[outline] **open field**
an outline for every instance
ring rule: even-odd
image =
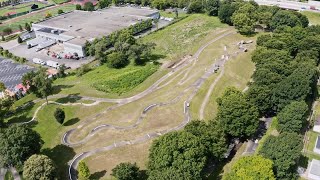
[[[46,6],[50,4],[46,4],[39,2],[30,2],[28,3],[21,4],[14,6],[7,6],[3,8],[0,8],[0,15],[10,15],[19,13],[29,11],[31,11],[31,6],[34,4],[38,5],[38,8],[41,8]]]
[[[48,13],[52,14],[53,16],[58,14],[58,10],[61,9],[65,12],[75,10],[75,5],[71,4],[65,4],[60,6],[56,6],[50,7],[47,11],[46,9],[38,11],[22,16],[12,19],[5,21],[0,26],[0,32],[2,32],[4,28],[9,27],[14,31],[12,32],[18,31],[19,29],[19,25],[23,26],[24,28],[25,23],[37,22],[45,18],[45,15]]]
[[[307,16],[309,20],[309,23],[313,25],[319,25],[320,23],[320,13],[317,13],[308,11],[305,11],[301,12],[302,14]]]

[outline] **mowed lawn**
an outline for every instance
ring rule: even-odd
[[[309,23],[312,25],[319,25],[320,23],[320,13],[312,12],[308,11],[305,11],[301,12],[302,14],[307,16],[309,20]]]
[[[65,12],[75,10],[75,5],[71,4],[65,4],[60,6],[59,6],[51,8],[51,9],[39,12],[34,12],[33,14],[29,14],[24,16],[18,17],[15,19],[13,19],[9,22],[5,24],[0,25],[0,32],[2,32],[6,27],[10,27],[13,31],[15,31],[19,30],[19,26],[20,24],[23,28],[25,24],[26,23],[37,22],[41,20],[45,19],[46,14],[49,13],[53,16],[57,15],[58,14],[58,10],[61,9]]]
[[[3,16],[15,14],[28,11],[31,11],[31,6],[34,4],[38,5],[38,8],[41,8],[49,5],[50,4],[46,4],[39,2],[31,2],[27,3],[21,4],[14,6],[7,6],[3,8],[0,8],[0,16]]]

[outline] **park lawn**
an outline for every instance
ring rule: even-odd
[[[167,60],[171,61],[175,60],[175,61],[179,60],[182,56],[192,54],[202,45],[204,40],[207,35],[217,30],[217,28],[227,27],[227,25],[221,23],[217,17],[212,17],[202,14],[193,14],[174,24],[169,26],[164,29],[151,34],[147,36],[142,39],[143,42],[153,42],[157,45],[153,53],[163,56]]]
[[[3,8],[0,8],[0,15],[4,15],[21,13],[22,12],[31,11],[31,6],[34,4],[38,5],[38,8],[41,8],[49,5],[50,4],[46,4],[39,2],[28,2],[30,3],[25,3],[14,6],[7,6]]]
[[[0,32],[1,32],[7,27],[9,27],[14,31],[12,32],[17,31],[19,30],[19,26],[20,24],[23,28],[25,24],[26,23],[37,22],[44,19],[46,14],[49,13],[53,15],[51,16],[54,16],[58,14],[58,10],[61,9],[65,12],[75,10],[75,5],[71,4],[66,4],[56,7],[54,7],[48,10],[39,12],[34,12],[33,14],[29,14],[25,15],[26,16],[24,19],[24,16],[18,17],[17,19],[12,19],[9,24],[6,24],[0,25]]]
[[[310,23],[313,25],[319,25],[320,23],[320,13],[316,12],[305,11],[301,12],[302,14],[307,16],[309,20],[309,24]]]
[[[122,78],[139,71],[144,72],[154,71],[158,69],[157,65],[148,64],[144,66],[136,66],[130,65],[124,68],[120,69],[115,69],[109,68],[105,65],[97,67],[91,71],[80,77],[74,75],[61,79],[57,79],[54,83],[55,86],[59,86],[63,87],[59,93],[66,94],[77,94],[85,96],[98,97],[119,97],[121,94],[121,97],[128,95],[128,92],[131,92],[130,95],[132,95],[131,90],[139,89],[141,91],[150,86],[157,79],[164,75],[166,71],[156,73],[155,78],[151,78],[153,81],[145,80],[149,78],[145,76],[138,76],[135,78],[141,82],[147,81],[147,83],[138,84],[136,83],[131,83],[124,80]],[[96,90],[95,86],[100,88],[111,89],[111,92],[105,92]],[[114,85],[110,85],[110,82],[114,82]],[[144,84],[142,89],[141,85]],[[121,93],[115,93],[117,92],[123,92]],[[113,89],[115,89],[113,93]],[[114,86],[116,87],[110,87]]]

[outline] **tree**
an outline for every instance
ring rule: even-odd
[[[54,113],[54,116],[57,122],[61,124],[63,124],[63,123],[65,119],[65,113],[62,109],[58,108],[57,108]]]
[[[205,9],[206,13],[211,16],[218,16],[218,11],[220,3],[220,1],[218,0],[206,0],[206,4]]]
[[[259,152],[262,156],[266,158],[271,159],[274,163],[275,174],[277,179],[295,179],[296,175],[296,167],[297,161],[301,155],[301,151],[303,147],[302,137],[299,135],[295,133],[282,133],[277,137],[273,136],[269,136],[266,140],[261,149]]]
[[[225,134],[219,124],[215,121],[209,121],[208,125],[206,123],[202,121],[196,120],[197,121],[192,121],[186,125],[184,129],[185,131],[190,133],[194,135],[199,138],[202,145],[204,145],[207,150],[207,156],[212,158],[216,161],[218,162],[220,160],[224,157],[224,154],[227,150],[227,141],[225,135]]]
[[[30,87],[29,90],[30,91],[38,96],[38,97],[45,98],[48,104],[48,102],[47,97],[51,94],[53,90],[52,87],[52,79],[48,78],[47,74],[46,73],[46,69],[41,67],[40,67],[38,71],[36,72],[32,71],[26,74],[22,77],[23,84]]]
[[[13,99],[10,97],[9,96],[7,92],[4,90],[8,89],[6,88],[4,83],[0,82],[0,93],[3,93],[4,96],[0,98],[0,128],[4,126],[3,122],[5,115],[9,110],[13,103]]]
[[[187,13],[199,13],[203,11],[202,1],[200,0],[192,0],[189,5],[187,9]]]
[[[57,175],[57,170],[56,166],[53,161],[48,157],[44,155],[32,155],[28,160],[24,162],[23,173],[23,178],[27,180],[40,180],[45,179],[52,180],[56,179]]]
[[[39,153],[41,148],[43,144],[41,137],[38,133],[31,129],[23,125],[12,125],[5,129],[0,132],[0,167],[7,167],[11,166],[22,167],[24,161],[28,159],[31,155]]]
[[[303,123],[305,123],[307,117],[308,107],[306,103],[302,101],[298,102],[299,101],[294,101],[288,105],[282,110],[278,113],[278,128],[280,132],[294,132],[299,133],[303,125]]]
[[[79,173],[78,175],[80,180],[89,180],[90,176],[91,176],[90,171],[88,167],[84,161],[80,161],[78,167],[78,173]]]
[[[59,78],[64,77],[66,76],[66,72],[65,72],[67,68],[65,64],[63,64],[59,66],[58,71],[58,77],[61,77]]]
[[[12,29],[8,27],[7,27],[3,29],[3,33],[6,35],[8,35],[12,33]]]
[[[111,3],[109,0],[100,0],[98,3],[98,8],[101,9],[108,7]]]
[[[217,99],[218,106],[218,110],[217,119],[221,124],[225,132],[233,137],[246,138],[252,136],[256,131],[258,127],[259,120],[258,115],[259,115],[258,110],[253,104],[249,103],[241,91],[237,90],[234,88],[228,88],[221,97]]]
[[[250,179],[269,180],[275,180],[274,174],[273,171],[273,163],[272,161],[261,156],[244,156],[237,160],[232,166],[230,173],[226,174],[227,175],[223,177],[223,179],[228,180],[246,180]]]
[[[63,14],[65,12],[61,9],[59,9],[58,12],[58,14]]]
[[[31,31],[31,27],[30,24],[26,23],[25,24],[25,28],[29,33]]]
[[[284,26],[288,26],[292,27],[297,26],[302,26],[302,25],[299,19],[293,12],[285,10],[279,10],[273,17],[271,21],[270,25],[272,29],[276,29],[277,27]]]
[[[86,2],[84,5],[83,10],[86,11],[94,11],[94,6],[92,2]]]
[[[19,23],[19,30],[22,31],[23,31],[23,29],[21,25]]]
[[[253,83],[255,84],[251,85],[246,93],[249,100],[249,102],[250,102],[256,106],[258,108],[260,116],[263,116],[268,114],[272,114],[272,110],[271,95],[272,95],[270,87],[265,85],[258,85],[257,83]]]
[[[19,35],[17,39],[18,43],[22,43],[23,42],[20,36]]]
[[[231,18],[233,14],[239,7],[238,8],[239,4],[239,3],[232,2],[232,3],[229,1],[226,1],[222,2],[219,8],[218,15],[219,18],[222,23],[226,23],[230,25],[233,25],[232,22]]]
[[[154,140],[150,149],[149,157],[148,168],[150,174],[149,179],[156,179],[158,173],[166,170],[171,169],[171,171],[176,173],[170,173],[171,176],[177,173],[183,176],[193,177],[189,179],[201,179],[201,173],[205,165],[206,161],[206,151],[205,146],[203,146],[198,138],[192,134],[184,131],[179,132],[172,132],[162,136],[155,140]],[[174,179],[172,177],[167,179]]]
[[[82,8],[80,4],[76,4],[76,10],[81,10]]]
[[[129,63],[128,60],[128,58],[123,54],[119,52],[114,52],[110,54],[107,57],[107,64],[109,68],[121,68],[125,66]]]
[[[249,14],[245,13],[233,13],[235,14],[231,17],[232,23],[236,27],[240,34],[244,34],[246,35],[253,34],[254,32],[254,23],[255,23],[251,18]]]
[[[111,175],[115,177],[118,180],[138,180],[139,178],[139,167],[135,164],[137,163],[131,164],[133,163],[121,163],[116,166],[116,167],[112,169],[112,173]]]

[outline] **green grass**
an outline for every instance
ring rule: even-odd
[[[37,22],[44,19],[46,14],[50,12],[53,16],[58,14],[58,10],[61,9],[65,12],[75,10],[75,5],[71,4],[66,4],[58,7],[55,7],[49,10],[40,12],[36,12],[27,16],[28,17],[19,17],[15,19],[12,19],[9,24],[4,24],[0,25],[0,32],[2,32],[6,27],[10,27],[13,31],[15,31],[19,30],[19,26],[20,24],[23,28],[25,24],[26,23]]]
[[[14,178],[11,172],[9,171],[7,171],[5,175],[4,180],[14,180]]]
[[[160,10],[160,14],[162,17],[175,18],[176,16],[177,15],[173,12],[167,12],[162,10],[161,12]],[[178,18],[182,18],[188,16],[188,14],[184,13],[179,13],[178,16]]]
[[[264,136],[260,139],[258,146],[255,152],[255,154],[258,154],[267,138],[272,135],[276,135],[277,134],[277,130],[276,130],[278,125],[278,121],[276,117],[275,116],[272,120],[271,124]]]
[[[69,1],[71,0],[52,0],[54,3],[59,4],[61,4]]]
[[[3,8],[0,8],[0,15],[8,15],[8,13],[11,14],[15,14],[28,11],[31,11],[31,6],[34,4],[38,5],[38,8],[41,8],[46,6],[49,4],[46,4],[38,2],[31,2],[27,3],[21,4],[14,6],[7,6]]]
[[[309,24],[310,23],[313,25],[319,25],[320,23],[320,13],[312,12],[308,11],[304,11],[300,13],[302,13],[302,14],[307,16],[309,20]]]
[[[141,83],[151,75],[158,69],[157,66],[152,65],[148,65],[144,68],[142,68],[131,71],[125,72],[122,74],[116,75],[107,80],[101,80],[92,84],[92,86],[96,88],[98,90],[108,93],[115,93],[120,95],[131,90]]]
[[[113,69],[109,68],[105,65],[98,67],[91,71],[80,77],[74,76],[69,76],[63,79],[57,79],[54,83],[57,87],[61,87],[61,93],[66,94],[78,94],[87,96],[100,97],[106,97],[104,96],[113,97],[118,97],[120,91],[120,95],[131,90],[135,88],[153,73],[158,69],[158,66],[149,64],[144,66],[136,66],[130,65],[124,68],[120,69]],[[143,75],[140,74],[144,72],[148,73],[142,76]],[[96,87],[103,91],[98,91],[95,87]],[[130,78],[137,78],[134,80]],[[127,77],[131,75],[133,77]]]
[[[177,60],[183,56],[183,55],[192,54],[196,51],[203,41],[203,40],[208,34],[213,32],[217,28],[222,27],[226,27],[226,25],[222,24],[217,17],[212,17],[202,14],[195,14],[190,16],[160,31],[158,31],[143,38],[142,41],[145,42],[153,42],[157,44],[156,48],[153,53],[157,54],[164,55],[167,60]]]

